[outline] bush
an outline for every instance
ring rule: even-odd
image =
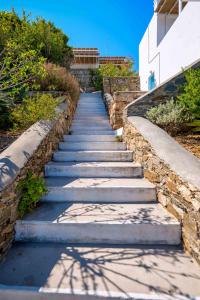
[[[101,65],[99,68],[99,72],[102,76],[103,77],[125,77],[134,76],[136,74],[133,70],[133,65],[131,61],[129,61],[126,67],[125,65],[119,66],[119,67],[111,63],[109,64]]]
[[[0,129],[5,129],[12,124],[10,124],[9,116],[10,110],[13,105],[13,99],[9,97],[6,93],[1,93],[0,91]]]
[[[49,61],[58,64],[62,65],[68,68],[73,59],[73,53],[72,49],[68,44],[69,39],[67,35],[63,33],[61,29],[58,28],[51,22],[41,18],[36,18],[36,20],[31,20],[23,11],[23,16],[19,17],[13,9],[12,12],[0,11],[0,52],[6,46],[8,42],[14,42],[21,47],[24,51],[33,50],[39,52],[41,56],[45,57]]]
[[[125,65],[119,66],[117,66],[111,63],[109,64],[102,65],[97,69],[93,70],[92,68],[90,71],[91,83],[95,88],[97,90],[102,90],[103,86],[103,77],[128,77],[136,75],[135,71],[133,71],[133,65],[131,61],[129,61],[125,67]]]
[[[40,90],[45,91],[53,91],[51,90],[68,92],[72,99],[72,100],[77,101],[79,97],[80,93],[80,89],[78,81],[66,70],[66,68],[55,65],[55,64],[48,63],[44,65],[48,75],[37,83],[40,85]]]
[[[36,96],[25,98],[22,103],[16,106],[11,113],[11,120],[13,124],[13,128],[16,129],[23,129],[27,128],[36,122],[40,120],[51,120],[56,117],[56,112],[55,110],[58,105],[60,101],[60,100],[53,98],[52,95],[46,94],[37,94]]]
[[[190,69],[185,72],[186,83],[183,87],[182,89],[182,93],[177,97],[178,101],[188,108],[194,116],[195,118],[200,119],[200,69]]]
[[[102,90],[103,86],[103,78],[102,74],[101,74],[99,69],[90,69],[90,75],[91,81],[91,85],[94,86],[97,91],[98,91]]]
[[[18,214],[21,219],[26,213],[31,212],[34,207],[35,207],[39,200],[47,191],[46,187],[45,186],[45,182],[43,178],[37,177],[31,173],[28,173],[26,178],[20,181],[18,187],[19,192],[20,190],[21,196],[18,207]]]
[[[174,135],[179,132],[180,132],[187,128],[187,123],[192,121],[193,120],[193,116],[189,110],[183,105],[174,101],[173,99],[172,99],[165,104],[161,104],[156,107],[152,108],[148,111],[146,115],[149,120],[165,130],[172,135]]]

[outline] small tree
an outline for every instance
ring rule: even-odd
[[[26,90],[29,86],[34,84],[35,77],[43,77],[45,74],[45,70],[44,65],[45,59],[38,55],[37,51],[33,50],[22,51],[21,47],[14,43],[10,42],[4,50],[0,54],[0,92],[5,92],[10,95],[14,95],[19,94],[21,90]]]
[[[200,119],[200,69],[190,69],[185,72],[186,83],[183,87],[183,90],[181,94],[177,97],[179,102],[185,105],[191,112],[194,116],[195,118]]]
[[[103,77],[119,77],[134,76],[135,74],[135,73],[132,68],[133,68],[133,65],[131,61],[128,61],[126,65],[117,66],[111,63],[100,66],[99,71],[99,72],[102,76]]]
[[[0,54],[0,128],[5,128],[9,126],[9,116],[10,110],[14,103],[16,96],[22,94],[32,86],[34,86],[36,76],[42,77],[45,75],[44,62],[44,58],[38,56],[37,52],[35,50],[21,51],[20,47],[14,43],[8,43],[7,47],[2,50]]]

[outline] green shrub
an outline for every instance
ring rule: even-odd
[[[22,17],[17,15],[17,14],[13,9],[11,12],[3,11],[0,12],[0,52],[6,45],[10,41],[14,42],[18,45],[25,51],[30,50],[34,50],[40,53],[40,57],[41,56],[47,59],[48,61],[65,66],[65,67],[69,68],[71,63],[73,59],[73,53],[72,49],[68,44],[69,39],[67,35],[63,33],[63,31],[57,27],[51,22],[44,19],[38,17],[35,19],[30,18],[24,11]]]
[[[183,105],[174,101],[173,99],[172,99],[165,104],[161,104],[156,107],[151,108],[147,113],[146,115],[149,120],[165,130],[169,133],[173,135],[183,130],[188,126],[185,124],[193,120],[193,116],[187,108]]]
[[[38,94],[32,97],[26,98],[25,98],[22,103],[16,106],[11,113],[11,120],[13,124],[13,128],[16,129],[23,129],[27,128],[36,122],[40,120],[51,120],[55,118],[56,116],[56,110],[55,110],[58,105],[60,101],[59,99],[56,99],[51,96],[53,95],[47,94]]]
[[[18,214],[21,219],[26,213],[31,212],[34,207],[36,207],[37,204],[39,200],[47,191],[46,186],[45,188],[45,183],[44,179],[36,176],[31,173],[28,173],[26,178],[20,181],[18,185],[18,190],[21,194],[21,196],[18,207]]]
[[[52,90],[68,92],[71,97],[74,101],[77,101],[79,97],[80,93],[80,89],[78,81],[68,72],[66,68],[49,63],[45,64],[45,66],[47,74],[47,76],[41,80],[42,79],[37,80],[40,87],[40,90],[45,91],[52,91]]]
[[[136,75],[136,73],[137,72],[133,71],[133,63],[130,61],[128,61],[126,65],[117,66],[111,63],[103,65],[102,65],[97,69],[91,69],[90,71],[91,83],[95,88],[97,90],[102,90],[103,86],[103,77],[128,77]]]
[[[126,77],[133,76],[136,74],[133,70],[133,64],[130,60],[128,63],[127,61],[127,65],[117,66],[111,63],[109,64],[102,65],[99,67],[99,71],[103,78],[104,77]]]
[[[190,69],[185,72],[186,83],[183,87],[182,89],[182,93],[177,97],[178,101],[187,107],[191,112],[194,116],[195,118],[200,119],[200,69]]]
[[[10,123],[9,116],[10,110],[13,105],[13,99],[8,96],[7,94],[3,93],[0,92],[0,129],[6,129],[11,125]]]
[[[188,127],[191,128],[192,132],[196,133],[200,133],[200,120],[195,120],[192,122],[187,124]]]
[[[90,75],[91,85],[98,91],[102,90],[103,86],[103,78],[102,74],[101,74],[99,69],[90,69]]]

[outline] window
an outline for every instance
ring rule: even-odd
[[[148,89],[151,90],[155,88],[156,84],[155,80],[155,76],[154,72],[151,72],[151,73],[148,79]]]

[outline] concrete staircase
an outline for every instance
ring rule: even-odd
[[[200,293],[200,288],[190,286],[198,280],[198,269],[190,259],[183,254],[179,247],[181,240],[181,231],[179,222],[156,202],[156,188],[149,182],[143,178],[143,171],[141,165],[132,162],[133,153],[126,150],[126,145],[117,141],[109,124],[108,119],[100,94],[83,94],[80,99],[71,129],[71,134],[63,137],[63,141],[59,145],[59,150],[54,153],[53,160],[46,165],[45,170],[48,193],[41,199],[39,207],[22,220],[16,221],[16,243],[0,269],[0,281],[3,285],[0,291],[0,299],[22,299],[104,299],[169,299],[164,297],[171,292],[176,300],[176,294],[188,295],[194,293]],[[164,277],[160,276],[159,284],[156,278],[159,269],[146,282],[147,266],[158,269],[163,257],[168,260]],[[187,276],[187,284],[183,285],[177,277],[192,268],[195,269],[195,276],[191,275]],[[151,296],[151,292],[164,294],[161,296]],[[183,263],[186,269],[179,271]],[[20,265],[26,269],[19,272]],[[12,272],[12,265],[18,270]],[[79,267],[73,270],[77,262]],[[17,255],[18,250],[22,255]],[[39,262],[35,259],[39,256]],[[172,257],[175,257],[174,263]]]

